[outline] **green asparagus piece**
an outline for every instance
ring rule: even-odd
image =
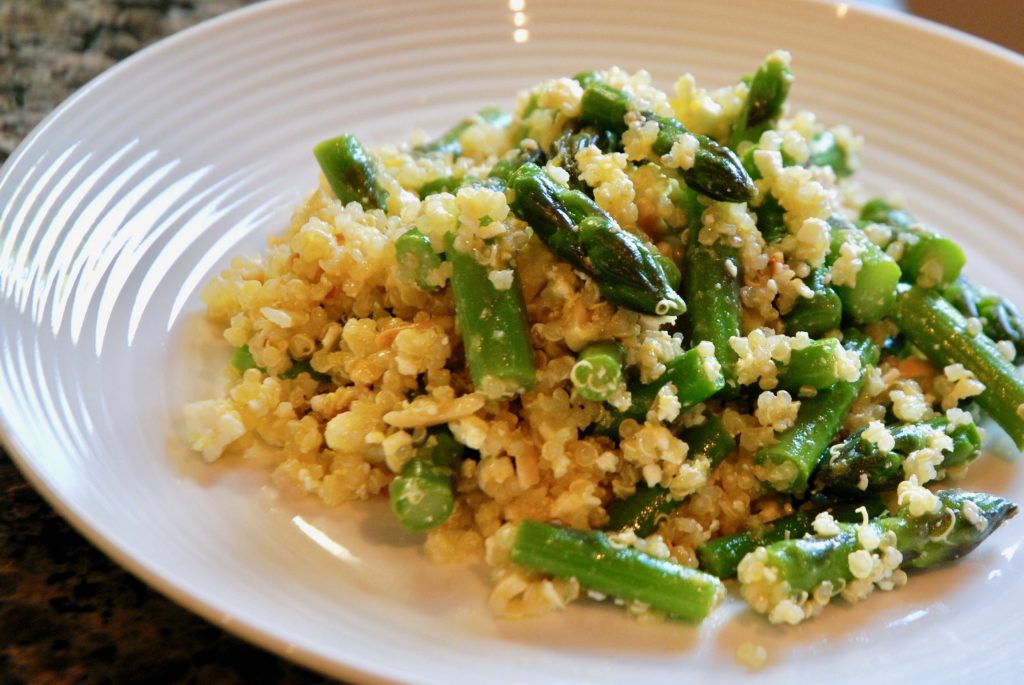
[[[930,421],[896,425],[888,429],[895,442],[890,452],[883,452],[876,443],[870,442],[863,437],[866,426],[854,432],[851,436],[828,452],[815,475],[815,489],[825,492],[846,495],[857,495],[864,491],[882,492],[895,489],[904,476],[904,461],[913,452],[927,447],[935,430],[947,434],[952,441],[952,450],[943,453],[942,469],[951,468],[972,462],[982,451],[982,438],[973,422],[951,427],[947,418],[943,416]]]
[[[719,419],[710,412],[704,412],[705,421],[698,425],[685,428],[678,433],[678,437],[689,445],[688,456],[691,459],[707,458],[712,469],[718,466],[736,447],[735,440]]]
[[[292,360],[292,365],[276,377],[288,380],[297,378],[302,373],[308,373],[315,380],[319,382],[328,382],[332,380],[331,376],[315,371],[312,367],[310,360]],[[257,369],[266,374],[267,369],[258,365],[255,360],[248,345],[243,345],[235,349],[232,358],[232,366],[237,370],[242,373],[251,368]]]
[[[790,234],[785,221],[785,211],[773,193],[767,192],[762,197],[759,204],[751,208],[756,218],[756,225],[767,245],[774,245]]]
[[[958,559],[969,553],[1004,522],[1017,514],[1017,505],[1001,497],[995,495],[958,489],[950,489],[935,493],[939,500],[938,510],[922,517],[909,516],[905,508],[895,516],[881,519],[878,523],[882,531],[891,530],[896,534],[898,547],[904,556],[903,565],[913,568],[926,568]]]
[[[720,240],[708,247],[698,240],[699,232],[695,227],[689,231],[683,259],[683,296],[690,305],[685,320],[689,339],[695,343],[702,341],[712,341],[726,384],[725,395],[734,395],[737,389],[735,368],[738,356],[729,343],[730,338],[741,335],[741,321],[743,308],[740,297],[740,263],[737,250]]]
[[[346,134],[318,143],[314,149],[314,155],[337,198],[343,203],[358,202],[366,209],[384,209],[387,196],[377,183],[375,166],[369,155],[360,142],[352,135]]]
[[[667,281],[669,285],[674,291],[678,291],[682,284],[682,273],[680,269],[672,259],[657,250],[653,250],[654,254],[654,258],[661,267]]]
[[[764,192],[750,202],[750,208],[756,218],[756,225],[763,238],[768,245],[773,245],[779,242],[789,234],[789,230],[785,222],[785,211],[774,194],[770,190]],[[755,146],[749,146],[741,157],[741,163],[753,181],[761,179],[762,175],[755,162],[755,153],[759,149]],[[783,166],[792,166],[795,162],[785,151],[781,151]]]
[[[443,264],[440,256],[434,251],[429,239],[417,229],[413,228],[398,237],[395,242],[396,256],[400,272],[404,277],[415,281],[418,288],[425,291],[431,292],[438,289],[438,285],[431,283],[428,276]]]
[[[319,382],[330,382],[333,380],[331,376],[317,371],[313,369],[310,360],[305,359],[301,360],[293,360],[292,365],[286,370],[277,376],[287,380],[296,378],[303,373],[307,373],[315,380]]]
[[[944,291],[943,296],[964,316],[979,319],[983,325],[983,332],[993,341],[1008,341],[1013,343],[1016,353],[1012,363],[1018,365],[1024,362],[1024,318],[1014,304],[1007,299],[961,276]]]
[[[433,430],[391,483],[389,493],[391,508],[402,525],[413,531],[424,531],[435,527],[446,521],[454,510],[455,500],[453,489],[454,470],[463,458],[465,447],[455,439],[447,429]]]
[[[579,354],[570,374],[570,378],[578,394],[584,398],[593,401],[605,401],[622,384],[623,367],[625,362],[625,352],[618,342],[611,340],[604,340],[587,345]]]
[[[898,262],[906,281],[924,287],[946,286],[955,281],[966,263],[966,257],[961,247],[954,241],[925,228],[904,210],[894,209],[884,198],[875,198],[862,206],[860,218],[865,221],[888,225],[893,231],[893,240],[903,243],[904,248]]]
[[[1024,450],[1024,381],[1011,362],[1004,357],[994,342],[982,333],[971,336],[966,319],[936,291],[914,286],[903,291],[891,313],[891,318],[910,342],[934,364],[940,367],[958,363],[971,371],[986,388],[977,398],[978,405],[1006,431],[1019,449]]]
[[[425,198],[431,195],[448,192],[447,193],[455,194],[465,183],[479,180],[474,177],[442,177],[424,183],[419,189],[418,193],[421,198]]]
[[[598,421],[598,429],[601,433],[617,437],[621,423],[629,418],[643,423],[649,411],[662,388],[669,383],[673,384],[682,409],[691,407],[710,398],[724,387],[725,381],[716,360],[707,358],[699,348],[693,348],[667,363],[665,372],[657,378],[647,383],[634,382],[629,385],[632,405],[624,411],[609,411]]]
[[[499,178],[479,178],[472,176],[463,177],[443,177],[428,182],[421,186],[418,193],[421,198],[425,198],[431,195],[444,192],[455,194],[463,187],[484,187],[495,190],[504,190],[505,184]]]
[[[846,352],[839,340],[832,338],[824,338],[810,341],[806,347],[791,350],[789,363],[780,366],[778,373],[779,387],[788,390],[798,390],[804,387],[808,387],[820,390],[828,388],[843,380],[846,373]]]
[[[514,196],[510,206],[517,217],[527,222],[554,253],[593,278],[605,298],[621,306],[654,315],[678,315],[685,311],[685,302],[671,286],[659,262],[656,249],[620,227],[585,194],[557,185],[540,167],[526,162],[513,172],[508,182]]]
[[[258,365],[255,360],[247,343],[246,344],[236,348],[233,353],[231,362],[233,367],[238,371],[242,373],[251,368],[256,368],[265,372],[266,370]]]
[[[770,522],[758,528],[713,539],[697,547],[696,552],[702,569],[720,578],[728,578],[734,576],[741,559],[759,546],[765,546],[782,540],[797,539],[813,531],[813,522],[816,516],[823,511],[828,511],[835,520],[842,522],[859,522],[862,517],[858,510],[864,506],[870,516],[877,516],[887,510],[881,498],[876,496],[853,502],[837,502],[800,511]]]
[[[731,132],[729,146],[735,150],[741,142],[748,141],[757,142],[765,131],[774,127],[782,115],[785,102],[794,78],[788,62],[788,56],[777,52],[769,56],[756,72],[751,80],[747,97]]]
[[[644,111],[637,114],[645,122],[652,121],[658,124],[660,130],[652,147],[650,160],[659,164],[662,156],[668,154],[677,140],[686,135],[693,136],[698,142],[693,164],[689,169],[679,169],[680,176],[688,186],[713,199],[732,202],[746,202],[756,194],[753,182],[734,153],[727,147],[704,135],[691,133],[679,120]],[[603,83],[595,82],[586,87],[581,100],[580,111],[580,120],[587,124],[594,124],[620,135],[627,130],[626,117],[635,107],[628,94]]]
[[[489,395],[515,393],[530,389],[535,381],[532,344],[529,335],[529,325],[518,273],[508,289],[499,290],[488,276],[488,269],[479,263],[473,255],[454,249],[454,235],[448,234],[446,256],[452,264],[451,286],[455,305],[457,323],[462,332],[466,360],[475,387]]]
[[[510,561],[529,570],[562,578],[576,578],[585,588],[626,601],[638,601],[672,618],[696,622],[702,620],[724,598],[725,590],[720,580],[708,574],[665,560],[659,559],[630,548],[616,548],[601,532],[575,530],[530,520],[519,522],[510,553]]]
[[[893,259],[876,245],[859,229],[838,214],[828,218],[832,231],[832,244],[829,260],[832,270],[832,286],[841,299],[844,313],[857,323],[865,324],[880,320],[889,312],[896,300],[898,285],[902,275],[901,269]],[[852,284],[844,280],[842,284],[837,283],[835,263],[841,256],[843,245],[851,245],[859,254],[857,258],[862,264]]]
[[[814,136],[810,145],[809,166],[830,167],[838,178],[848,177],[853,174],[858,164],[857,157],[841,145],[832,131],[824,131]]]
[[[646,537],[654,533],[661,522],[681,505],[681,501],[672,497],[668,489],[659,485],[651,487],[640,483],[632,496],[612,502],[607,508],[609,519],[606,530],[614,532],[632,529],[638,537]]]
[[[461,121],[439,137],[433,140],[415,147],[413,153],[420,154],[438,153],[443,154],[451,154],[454,158],[462,155],[461,136],[470,128],[481,123],[485,123],[497,128],[505,128],[513,121],[510,114],[496,107],[487,107],[482,109],[474,116]]]
[[[662,521],[680,506],[681,502],[673,497],[668,489],[658,485],[650,487],[641,483],[633,496],[612,502],[607,508],[610,520],[605,529],[610,531],[633,530],[638,537],[646,537],[655,532]],[[702,424],[684,429],[677,436],[689,445],[688,458],[692,460],[704,458],[708,460],[711,468],[717,466],[736,446],[735,440],[716,417],[708,411]]]
[[[837,292],[824,281],[828,273],[828,268],[820,268],[812,271],[805,283],[813,293],[812,298],[800,298],[791,311],[782,317],[788,332],[794,333],[803,331],[813,338],[817,338],[828,332],[839,328],[842,320],[842,302]]]
[[[580,172],[576,158],[578,152],[590,146],[594,146],[606,153],[618,147],[619,143],[618,136],[607,130],[601,130],[591,127],[586,127],[578,131],[570,131],[555,141],[553,153],[551,159],[569,174],[569,187],[590,194],[590,187],[579,178]]]
[[[819,391],[816,396],[802,399],[795,425],[779,434],[775,443],[761,449],[756,456],[756,463],[768,467],[766,480],[774,489],[784,492],[801,492],[805,490],[810,476],[822,454],[839,431],[843,420],[862,388],[866,378],[866,368],[877,363],[879,355],[878,349],[868,337],[856,331],[846,331],[844,346],[860,355],[862,369],[860,379],[854,382],[838,382],[829,389]]]
[[[506,188],[514,172],[525,164],[530,163],[540,167],[546,163],[547,158],[543,151],[537,147],[517,149],[513,156],[496,162],[489,173],[488,180],[495,182],[502,182]]]
[[[585,71],[578,73],[572,77],[581,87],[586,88],[595,83],[601,81],[598,73],[594,71]]]
[[[869,524],[879,537],[890,530],[896,535],[896,547],[902,555],[901,567],[926,568],[959,558],[970,552],[1006,520],[1017,513],[1017,505],[994,495],[954,489],[937,492],[937,510],[914,517],[905,506],[893,515],[874,518]],[[849,559],[850,554],[861,549],[855,524],[838,523],[839,534],[829,537],[804,537],[778,541],[766,546],[766,565],[775,569],[775,584],[787,584],[791,595],[813,591],[825,580],[837,588],[853,580]]]

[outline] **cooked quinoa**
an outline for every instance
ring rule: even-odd
[[[785,326],[784,318],[811,295],[811,272],[825,268],[832,285],[854,286],[863,270],[864,245],[844,242],[829,264],[835,215],[855,220],[866,198],[854,181],[810,160],[815,141],[828,132],[854,167],[863,143],[850,129],[821,122],[810,112],[790,111],[736,153],[751,151],[756,189],[750,202],[715,201],[701,195],[697,221],[676,200],[684,186],[677,172],[694,168],[699,136],[727,141],[748,97],[748,81],[706,91],[688,74],[661,91],[646,72],[628,73],[612,66],[593,77],[631,96],[638,109],[678,120],[688,130],[657,163],[651,161],[660,127],[652,119],[629,115],[617,151],[586,145],[568,162],[549,151],[579,116],[584,89],[578,79],[554,78],[520,93],[510,123],[472,118],[458,136],[459,152],[423,154],[413,141],[369,150],[384,203],[379,209],[339,200],[326,177],[260,255],[238,257],[201,291],[207,316],[248,362],[227,367],[224,395],[186,405],[184,415],[190,445],[208,461],[269,446],[275,455],[271,479],[279,487],[313,495],[343,516],[345,502],[384,496],[430,432],[444,426],[468,451],[455,469],[455,508],[448,520],[424,533],[423,549],[432,562],[486,563],[495,579],[489,605],[496,615],[513,618],[541,615],[583,597],[603,598],[577,581],[529,571],[508,560],[518,521],[532,519],[590,531],[606,528],[609,505],[643,488],[664,487],[677,504],[650,535],[610,534],[611,543],[696,568],[698,546],[717,537],[763,526],[796,510],[802,494],[777,491],[793,476],[788,464],[758,463],[757,454],[795,424],[800,407],[819,393],[814,387],[780,389],[779,373],[813,338]],[[729,245],[735,255],[725,269],[740,282],[740,333],[727,341],[736,358],[733,392],[682,407],[671,383],[661,389],[644,417],[624,419],[613,434],[598,429],[609,413],[630,408],[630,383],[651,383],[688,349],[700,349],[708,375],[721,374],[714,344],[685,337],[680,317],[643,313],[609,301],[595,279],[561,258],[511,209],[512,191],[475,183],[427,194],[420,189],[440,179],[486,178],[498,162],[536,150],[548,152],[542,171],[556,184],[578,183],[617,225],[678,264],[690,237],[703,246]],[[863,366],[857,353],[841,353],[831,371],[843,382],[864,382],[835,442],[858,430],[885,455],[894,448],[886,420],[923,421],[947,415],[954,426],[974,419],[957,407],[986,388],[964,365],[937,366],[884,354],[879,364]],[[529,389],[492,379],[474,384],[451,290],[452,262],[442,257],[451,247],[474,256],[497,291],[521,288],[536,379]],[[818,612],[835,593],[856,601],[875,587],[890,589],[906,582],[892,538],[873,536],[865,522],[849,564],[856,581],[841,589],[825,584],[796,598],[774,583],[761,548],[739,566],[744,598],[775,622],[794,623]],[[578,354],[600,340],[620,344],[627,373],[602,402],[584,398],[574,384]],[[950,436],[938,428],[933,440],[910,457],[897,498],[916,512],[935,507],[924,484],[944,477],[943,457],[951,448]],[[709,414],[735,439],[735,448],[717,464],[692,453],[681,429],[701,425]],[[396,258],[396,240],[415,227],[440,258],[419,283]],[[769,243],[759,229],[756,209],[770,193],[784,212],[783,236]],[[863,233],[891,254],[905,248],[883,224],[870,224]],[[768,658],[762,647],[744,644],[741,657],[756,668]],[[816,536],[840,533],[826,513],[815,520]],[[866,327],[879,344],[888,337],[885,321]],[[647,615],[644,604],[626,602],[633,613]],[[768,59],[790,62],[781,51]]]

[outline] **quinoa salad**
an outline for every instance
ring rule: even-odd
[[[897,195],[869,196],[854,180],[864,143],[853,130],[787,104],[794,78],[789,53],[776,51],[734,83],[708,91],[687,74],[663,92],[646,73],[609,69],[547,80],[519,93],[513,112],[487,107],[437,137],[368,149],[351,133],[325,140],[313,149],[322,181],[260,256],[238,257],[201,292],[207,315],[234,350],[223,395],[184,407],[186,439],[206,461],[271,450],[275,486],[316,497],[343,517],[345,502],[386,497],[398,522],[423,536],[423,552],[432,562],[486,564],[493,580],[489,603],[496,617],[537,617],[578,600],[614,602],[636,617],[700,622],[731,592],[772,623],[797,625],[836,601],[855,602],[913,581],[914,571],[950,562],[969,552],[1018,510],[1015,504],[993,494],[963,490],[956,483],[982,452],[986,416],[1024,448],[1024,384],[1015,367],[1024,359],[1024,320],[1011,302],[969,279],[961,247],[915,218]],[[744,644],[745,661],[764,660],[763,648]]]

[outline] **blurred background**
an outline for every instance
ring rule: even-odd
[[[114,564],[73,530],[32,489],[0,448],[0,684],[118,683],[303,684],[331,682],[237,639],[163,598]],[[0,164],[49,112],[83,84],[128,55],[165,36],[243,5],[249,0],[0,0]],[[867,0],[857,3],[913,14],[971,33],[1018,52],[1024,52],[1024,0]]]

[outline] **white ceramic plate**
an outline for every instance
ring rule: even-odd
[[[370,143],[398,141],[419,128],[433,133],[484,104],[511,105],[515,90],[544,78],[613,65],[648,69],[663,88],[689,70],[706,86],[728,84],[776,47],[792,51],[797,79],[791,101],[831,123],[847,122],[868,139],[863,180],[873,190],[902,189],[913,212],[964,242],[975,277],[1024,301],[1019,272],[1024,214],[1024,58],[919,20],[816,3],[733,0],[722,2],[542,0],[343,3],[271,2],[216,20],[151,47],[87,86],[42,124],[7,163],[0,182],[0,386],[3,438],[28,477],[69,520],[118,561],[179,602],[246,638],[328,673],[357,680],[427,684],[740,681],[748,677],[732,656],[744,640],[767,645],[772,660],[758,682],[891,680],[1001,682],[1024,669],[1020,637],[1024,624],[1024,520],[1011,521],[962,564],[913,577],[908,588],[854,607],[834,606],[821,618],[794,629],[776,629],[732,602],[699,627],[637,624],[610,607],[582,604],[543,620],[512,624],[493,621],[485,608],[487,582],[478,568],[434,568],[421,557],[415,536],[404,533],[374,504],[332,510],[275,498],[259,468],[206,467],[184,452],[174,430],[182,403],[216,393],[225,350],[201,323],[197,289],[237,253],[257,251],[316,181],[311,145],[329,135],[351,130]],[[1024,500],[1024,466],[987,455],[967,483]]]

